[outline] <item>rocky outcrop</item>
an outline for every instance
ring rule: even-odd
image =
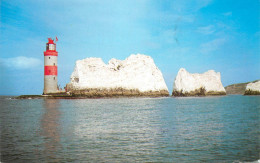
[[[192,74],[187,71],[183,68],[181,68],[178,73],[175,79],[173,89],[174,87],[172,94],[174,96],[200,96],[221,95],[226,95],[226,92],[221,82],[221,77],[219,72],[216,73],[214,70],[210,70],[202,74],[197,74],[199,73]]]
[[[260,95],[260,81],[255,81],[257,82],[248,83],[246,87],[246,89],[244,95]]]
[[[71,75],[71,80],[66,87],[68,92],[74,95],[92,97],[102,97],[125,96],[170,96],[162,74],[160,70],[156,66],[152,58],[149,56],[139,54],[135,55],[133,54],[124,60],[111,59],[108,64],[104,63],[101,58],[88,58],[81,60],[76,61],[76,64],[73,72]]]

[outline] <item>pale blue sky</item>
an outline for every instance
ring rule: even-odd
[[[38,0],[1,0],[1,15],[0,74],[0,95],[41,94],[43,90],[43,53],[48,37],[58,37],[57,49],[59,53],[58,64],[58,83],[63,87],[69,82],[76,60],[91,57],[101,57],[106,64],[111,58],[124,59],[131,54],[139,53],[151,56],[163,74],[167,85],[171,94],[173,82],[178,71],[182,67],[193,73],[201,73],[211,69],[221,73],[223,86],[235,83],[252,81],[260,78],[260,12],[260,0],[254,0],[158,0],[131,0],[127,1],[113,0],[101,0],[97,1],[89,0]]]

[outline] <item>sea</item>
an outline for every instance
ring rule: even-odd
[[[5,163],[14,162],[102,162],[194,162],[258,162],[260,150],[260,96],[226,95],[228,96],[204,97],[180,97],[176,98],[172,97],[160,98],[114,98],[92,99],[14,99],[10,97],[4,96],[0,96],[1,140],[1,162]]]

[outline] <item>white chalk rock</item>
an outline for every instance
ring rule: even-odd
[[[248,83],[246,87],[246,91],[252,90],[250,91],[256,91],[260,92],[260,79],[259,81],[252,83]]]
[[[158,91],[169,91],[166,85],[162,74],[160,70],[156,66],[153,60],[150,56],[139,54],[133,54],[124,60],[111,59],[106,65],[101,58],[88,58],[81,60],[76,61],[75,69],[71,76],[71,80],[68,85],[75,90],[94,89],[112,89],[121,88],[129,90],[133,89],[138,90],[141,92]]]
[[[216,96],[218,91],[221,94],[225,94],[226,92],[221,82],[221,76],[219,72],[215,72],[214,70],[210,70],[202,74],[195,73],[193,74],[190,73],[183,68],[181,68],[178,73],[174,82],[173,91],[174,92],[180,92],[188,94],[192,92],[196,91],[202,88],[205,89],[206,96],[208,94],[206,93],[212,92]]]

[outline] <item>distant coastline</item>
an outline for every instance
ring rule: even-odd
[[[244,95],[245,93],[246,88],[247,84],[252,83],[254,83],[260,80],[256,80],[254,81],[242,83],[238,83],[229,85],[225,87],[226,93],[229,94],[237,94]]]

